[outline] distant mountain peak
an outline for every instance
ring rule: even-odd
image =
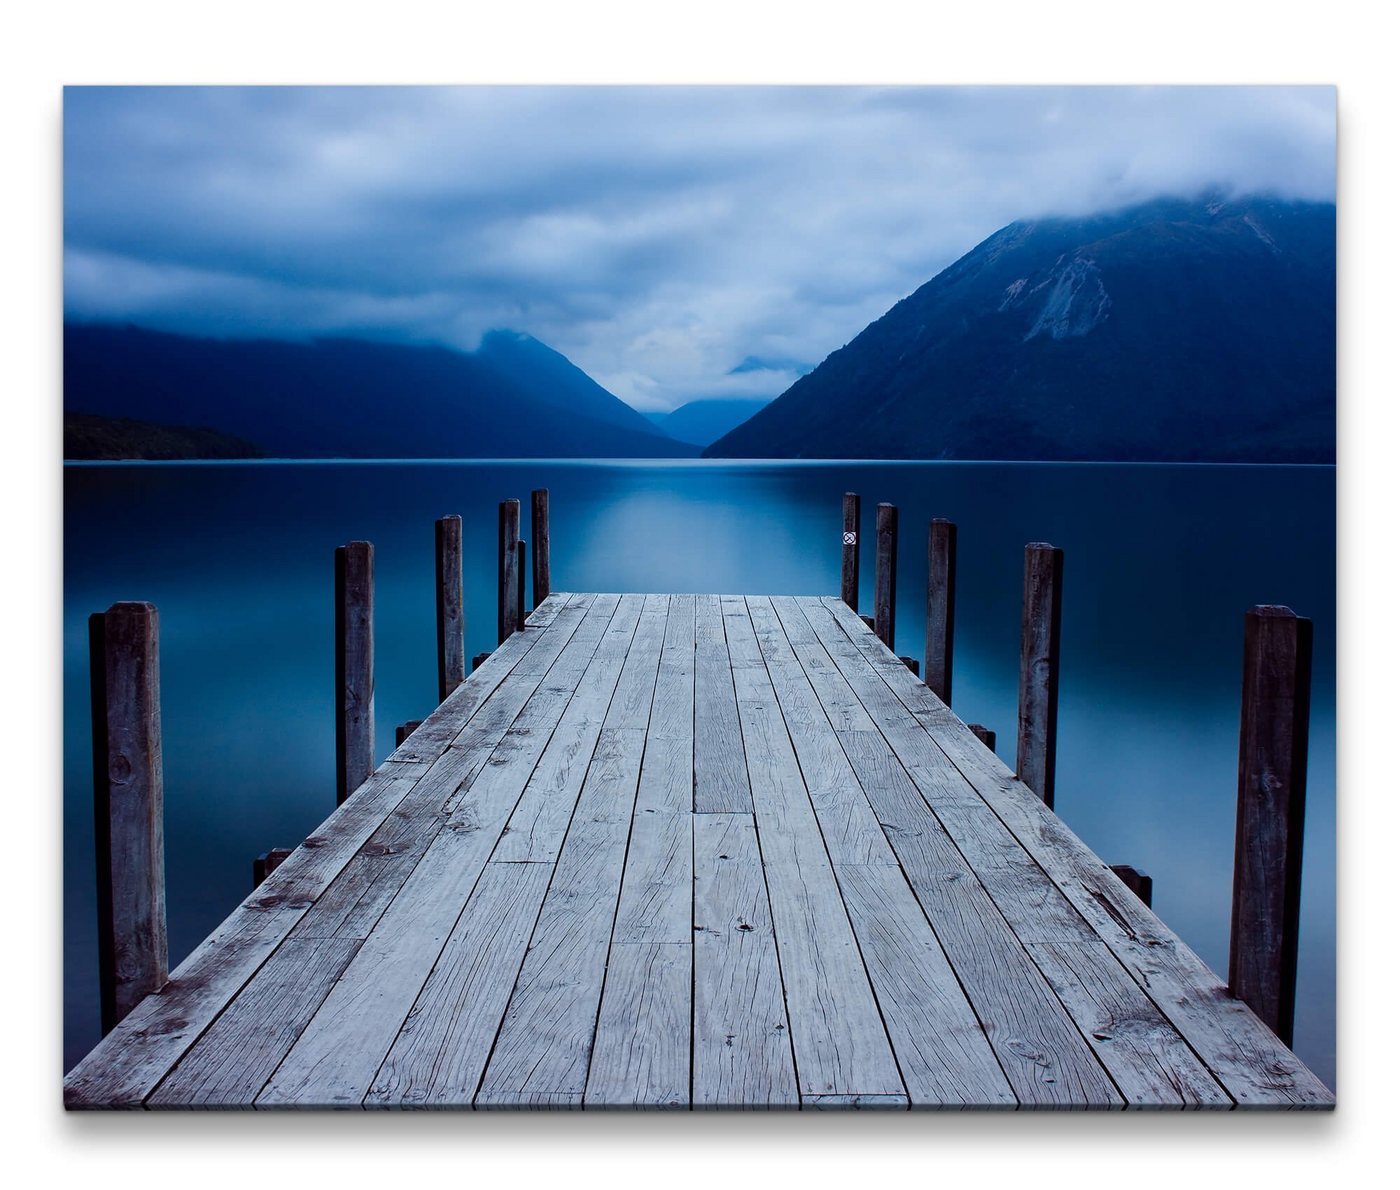
[[[1322,462],[1335,459],[1335,205],[1266,197],[1203,195],[1195,199],[1167,198],[1091,215],[1015,221],[996,232],[892,308],[758,414],[708,447],[706,456],[1180,460]]]

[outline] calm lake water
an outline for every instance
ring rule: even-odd
[[[1227,967],[1243,614],[1254,603],[1285,603],[1316,622],[1296,1052],[1335,1087],[1335,471],[1331,468],[951,463],[486,462],[72,465],[65,467],[64,748],[65,1065],[70,1066],[99,1040],[86,616],[119,600],[150,600],[160,608],[169,929],[172,968],[250,891],[252,857],[307,836],[334,807],[332,551],[347,540],[370,539],[376,547],[376,728],[380,758],[391,752],[395,724],[428,714],[436,699],[433,519],[450,512],[463,515],[468,656],[494,647],[494,548],[497,501],[550,487],[554,584],[558,590],[837,594],[842,492],[864,495],[863,604],[873,596],[873,520],[877,501],[897,503],[901,519],[896,651],[922,658],[925,523],[942,515],[960,526],[953,709],[998,731],[1000,755],[1014,763],[1022,545],[1047,540],[1066,551],[1057,812],[1107,862],[1134,864],[1155,878],[1154,908],[1217,972]]]

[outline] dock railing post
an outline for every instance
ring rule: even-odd
[[[119,602],[89,618],[97,882],[101,1028],[105,1036],[138,1002],[167,982],[168,966],[163,821],[163,780],[157,608],[145,602]]]
[[[550,558],[549,501],[549,489],[534,489],[531,494],[531,532],[533,571],[532,605],[537,608],[551,593]]]
[[[435,565],[436,569],[438,672],[438,696],[441,703],[465,678],[464,611],[462,557],[462,520],[457,514],[437,519],[435,526]]]
[[[1312,650],[1312,623],[1282,606],[1256,606],[1246,614],[1238,784],[1237,820],[1229,968],[1229,988],[1288,1045],[1292,1040],[1296,982]]]
[[[859,614],[858,599],[859,593],[860,517],[861,499],[858,493],[846,492],[843,499],[843,521],[841,567],[841,599],[853,611]]]
[[[944,704],[951,706],[956,565],[956,524],[937,517],[929,522],[928,549],[928,576],[924,673],[925,683]]]
[[[1110,865],[1111,870],[1149,909],[1152,903],[1153,882],[1151,876],[1130,865]]]
[[[516,498],[500,502],[498,515],[498,643],[503,643],[517,628],[519,568],[519,532],[520,502]]]
[[[1047,543],[1032,543],[1025,546],[1024,585],[1018,725],[1017,776],[1053,809],[1054,797],[1063,566],[1063,551]]]
[[[882,503],[877,506],[875,600],[874,631],[889,650],[894,649],[898,524],[898,509],[892,504]]]
[[[335,550],[335,577],[337,805],[344,802],[373,773],[375,744],[374,727],[374,551],[371,542],[354,541]]]
[[[980,724],[971,723],[967,725],[969,731],[975,736],[990,750],[996,752],[996,732]]]
[[[526,616],[526,601],[525,596],[527,561],[527,548],[524,539],[519,539],[517,544],[516,579],[515,585],[516,597],[516,630],[524,627]]]
[[[273,848],[254,859],[253,864],[253,886],[255,890],[293,853],[291,848]]]

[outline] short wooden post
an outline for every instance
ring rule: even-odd
[[[876,563],[874,631],[887,648],[893,651],[895,627],[895,602],[897,559],[898,513],[896,506],[886,503],[877,505],[876,538]]]
[[[504,642],[517,628],[518,593],[517,588],[520,578],[518,568],[519,554],[518,550],[520,502],[514,498],[500,503],[498,511],[498,643]]]
[[[441,703],[465,678],[463,577],[462,566],[462,522],[460,516],[452,515],[438,519],[435,524],[435,559],[437,604],[438,696]]]
[[[257,889],[291,854],[293,849],[285,848],[274,848],[256,858],[253,862],[253,887]]]
[[[531,533],[533,569],[533,607],[537,607],[549,596],[551,589],[550,564],[549,496],[548,489],[534,489],[531,494]]]
[[[1229,968],[1229,987],[1287,1044],[1291,1044],[1295,1003],[1312,651],[1312,622],[1281,606],[1256,606],[1246,614],[1234,881]]]
[[[374,767],[374,654],[373,631],[374,590],[374,552],[371,542],[355,541],[335,550],[337,804],[343,803],[372,774]]]
[[[859,617],[862,622],[873,632],[875,628],[875,624],[874,617],[872,616],[861,614]]]
[[[861,497],[856,493],[847,492],[843,499],[843,514],[841,578],[841,598],[851,610],[859,613],[858,600],[859,593],[860,519]]]
[[[920,670],[919,662],[915,658],[907,656],[900,656],[899,659],[914,676],[919,676]]]
[[[996,732],[979,724],[968,724],[968,729],[991,751],[995,752],[996,744]]]
[[[1139,897],[1147,907],[1151,908],[1153,886],[1152,877],[1129,865],[1110,865],[1111,869],[1133,893]]]
[[[396,748],[402,746],[406,740],[416,729],[422,725],[423,720],[415,720],[413,721],[407,721],[397,726],[395,730],[395,744]]]
[[[116,1026],[144,997],[165,985],[168,969],[163,823],[163,780],[157,608],[147,602],[120,602],[89,618],[90,645],[101,1024],[104,1035]]]
[[[527,548],[524,540],[517,540],[516,586],[516,630],[523,628],[525,624],[526,614],[525,588],[526,584],[525,576],[527,567]]]
[[[1063,551],[1046,543],[1031,543],[1025,547],[1024,587],[1018,725],[1017,776],[1053,809],[1055,768],[1063,565]]]
[[[928,539],[928,576],[924,673],[926,685],[947,705],[951,706],[956,562],[956,524],[942,518],[930,520]]]
[[[472,657],[472,671],[475,672],[491,655],[490,651],[478,653]]]

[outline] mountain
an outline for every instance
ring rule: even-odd
[[[756,415],[702,452],[708,457],[787,457],[1302,462],[1335,461],[1335,205],[1256,200],[1165,200],[1087,218],[1018,222],[1002,229],[898,304]]]
[[[203,427],[169,426],[123,418],[111,418],[82,414],[64,413],[64,458],[78,460],[101,460],[244,459],[261,457],[262,453],[253,443]]]
[[[667,437],[534,339],[481,355],[431,346],[410,346],[340,338],[305,342],[200,338],[108,324],[66,324],[64,330],[64,398],[66,411],[172,425],[202,425],[252,442],[269,457],[692,457],[695,449]],[[635,429],[608,401],[636,417]],[[568,405],[569,394],[582,394],[581,409]]]
[[[747,420],[767,405],[772,398],[724,398],[709,400],[701,399],[688,402],[665,414],[653,415],[652,421],[665,433],[677,440],[699,446],[705,446],[719,438]]]
[[[605,389],[563,355],[528,335],[508,330],[494,330],[485,335],[474,357],[548,404],[636,433],[655,435],[657,431],[653,422]]]

